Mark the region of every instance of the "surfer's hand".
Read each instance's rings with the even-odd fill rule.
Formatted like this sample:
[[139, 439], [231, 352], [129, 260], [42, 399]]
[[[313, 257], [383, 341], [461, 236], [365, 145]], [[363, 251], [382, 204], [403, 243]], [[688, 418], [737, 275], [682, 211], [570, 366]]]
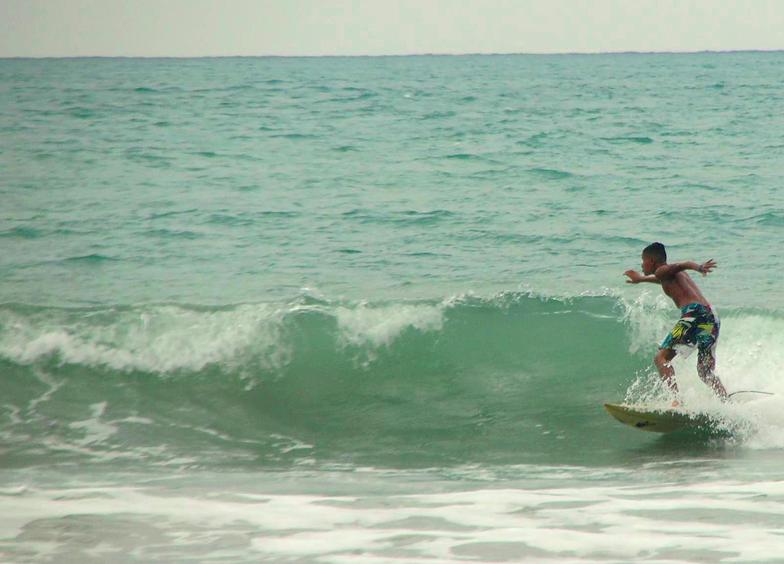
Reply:
[[628, 270], [623, 273], [630, 279], [625, 282], [631, 284], [636, 284], [640, 282], [642, 277], [637, 271], [632, 270]]
[[699, 265], [698, 270], [704, 277], [713, 270], [717, 266], [715, 261], [713, 259], [709, 259], [709, 260]]

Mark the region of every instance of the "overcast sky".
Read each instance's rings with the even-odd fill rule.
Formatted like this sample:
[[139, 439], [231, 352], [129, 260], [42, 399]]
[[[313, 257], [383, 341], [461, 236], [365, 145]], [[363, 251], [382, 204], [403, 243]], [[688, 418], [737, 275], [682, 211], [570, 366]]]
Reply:
[[784, 0], [416, 0], [0, 0], [0, 57], [33, 56], [365, 55], [426, 53], [522, 53], [784, 49]]

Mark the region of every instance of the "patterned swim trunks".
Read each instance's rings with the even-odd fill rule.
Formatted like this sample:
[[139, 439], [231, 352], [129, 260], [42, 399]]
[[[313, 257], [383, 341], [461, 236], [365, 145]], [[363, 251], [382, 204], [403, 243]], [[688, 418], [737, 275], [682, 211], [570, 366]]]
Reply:
[[681, 317], [659, 347], [661, 349], [676, 349], [684, 356], [688, 356], [696, 346], [702, 355], [706, 353], [713, 357], [713, 349], [718, 339], [720, 330], [720, 321], [709, 306], [697, 303], [692, 303], [681, 308]]

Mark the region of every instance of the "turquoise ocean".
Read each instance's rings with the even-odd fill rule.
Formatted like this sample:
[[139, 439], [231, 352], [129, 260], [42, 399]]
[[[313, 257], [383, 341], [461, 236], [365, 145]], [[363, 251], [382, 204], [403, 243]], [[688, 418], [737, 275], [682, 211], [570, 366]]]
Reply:
[[[784, 253], [784, 52], [746, 53], [289, 58], [0, 60], [0, 560], [7, 562], [726, 562], [780, 562], [784, 551]], [[716, 259], [716, 272], [695, 279], [722, 317], [717, 373], [730, 392], [759, 389], [776, 395], [738, 394], [731, 404], [720, 404], [696, 377], [695, 356], [674, 362], [686, 406], [713, 414], [719, 431], [660, 435], [623, 427], [603, 412], [603, 401], [669, 404], [650, 361], [679, 312], [655, 285], [625, 285], [623, 271], [640, 266], [640, 250], [654, 240], [667, 244], [670, 261]]]

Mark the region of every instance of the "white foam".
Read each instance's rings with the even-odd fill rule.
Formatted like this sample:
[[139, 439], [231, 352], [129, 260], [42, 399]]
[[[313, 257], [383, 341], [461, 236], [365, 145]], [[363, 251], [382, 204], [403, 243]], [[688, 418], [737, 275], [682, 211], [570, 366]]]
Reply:
[[24, 317], [5, 310], [0, 319], [0, 355], [20, 363], [29, 364], [56, 355], [61, 363], [105, 366], [117, 370], [139, 370], [157, 372], [171, 372], [179, 370], [200, 370], [210, 364], [221, 363], [229, 365], [243, 353], [254, 354], [265, 366], [276, 367], [286, 363], [289, 352], [282, 337], [282, 319], [287, 310], [263, 304], [256, 304], [215, 311], [200, 310], [168, 305], [152, 306], [141, 309], [101, 312], [105, 319], [94, 313], [79, 314], [66, 312]]
[[89, 406], [93, 416], [85, 420], [69, 423], [69, 428], [83, 431], [85, 436], [82, 439], [75, 441], [75, 444], [85, 446], [104, 442], [118, 432], [118, 427], [114, 424], [102, 421], [102, 417], [105, 412], [107, 406], [107, 402], [100, 402]]
[[677, 320], [677, 313], [671, 301], [659, 293], [654, 293], [644, 290], [631, 301], [619, 297], [619, 302], [623, 309], [623, 320], [628, 328], [630, 341], [629, 351], [634, 354], [644, 351], [651, 350], [651, 356], [661, 342]]
[[404, 330], [412, 328], [422, 332], [441, 330], [443, 323], [444, 305], [412, 304], [373, 307], [366, 304], [362, 304], [357, 307], [338, 307], [335, 311], [341, 337], [346, 344], [359, 346], [369, 344], [375, 347], [386, 346], [390, 345]]
[[[67, 560], [73, 551], [101, 540], [107, 559], [131, 549], [139, 560], [153, 559], [159, 547], [144, 536], [168, 537], [167, 553], [174, 558], [228, 559], [243, 560], [295, 560], [313, 558], [326, 561], [376, 562], [394, 559], [448, 561], [470, 560], [557, 561], [682, 561], [687, 550], [689, 560], [710, 561], [720, 554], [736, 561], [774, 561], [784, 550], [784, 539], [779, 535], [784, 484], [777, 480], [741, 481], [695, 478], [688, 484], [636, 479], [634, 472], [627, 481], [594, 483], [589, 479], [567, 485], [535, 488], [506, 486], [430, 493], [323, 495], [277, 493], [279, 486], [246, 490], [224, 484], [220, 492], [189, 487], [76, 487], [52, 489], [5, 487], [1, 492], [4, 511], [0, 519], [0, 548], [24, 549], [41, 557], [45, 552]], [[80, 516], [90, 516], [85, 526], [71, 527], [80, 537], [52, 535]], [[108, 535], [119, 525], [132, 536]], [[286, 481], [297, 480], [293, 473]]]
[[266, 369], [277, 370], [291, 361], [293, 344], [287, 331], [287, 321], [301, 314], [316, 314], [334, 318], [337, 323], [339, 344], [365, 348], [370, 357], [373, 350], [390, 345], [408, 329], [424, 332], [441, 330], [444, 322], [444, 312], [449, 302], [438, 304], [423, 303], [380, 305], [362, 303], [354, 305], [304, 304], [275, 305], [267, 304], [248, 304], [217, 310], [166, 305], [154, 305], [124, 310], [108, 310], [97, 312], [53, 310], [37, 315], [21, 315], [9, 310], [0, 311], [0, 355], [22, 364], [31, 364], [54, 357], [62, 364], [102, 366], [121, 371], [136, 370], [169, 373], [181, 370], [198, 371], [216, 363], [228, 368], [259, 364]]

